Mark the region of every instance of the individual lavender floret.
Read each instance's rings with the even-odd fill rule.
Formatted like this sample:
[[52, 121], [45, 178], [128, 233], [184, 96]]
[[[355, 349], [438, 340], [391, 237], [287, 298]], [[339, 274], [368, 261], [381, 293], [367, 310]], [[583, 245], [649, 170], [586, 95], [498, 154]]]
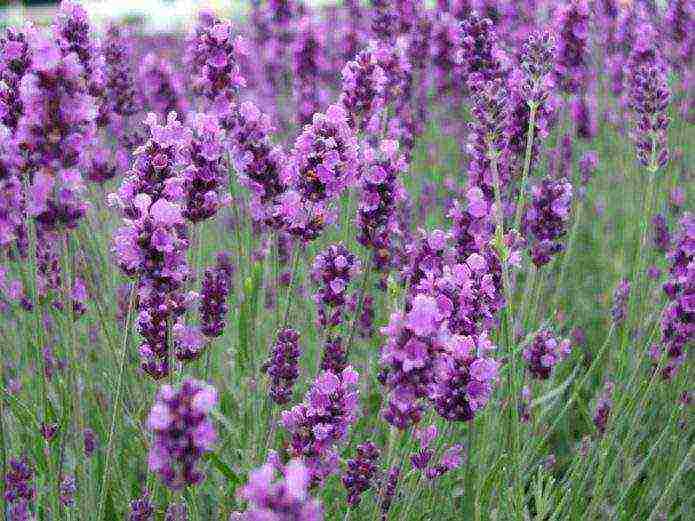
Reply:
[[245, 54], [245, 45], [243, 39], [239, 36], [235, 37], [231, 22], [227, 20], [221, 20], [211, 11], [204, 10], [199, 13], [198, 22], [188, 40], [185, 60], [190, 69], [193, 76], [192, 82], [194, 90], [208, 99], [218, 115], [228, 117], [232, 108], [236, 103], [239, 88], [245, 86], [246, 82], [241, 73], [238, 61], [240, 55]]
[[335, 471], [338, 464], [338, 456], [335, 446], [345, 438], [349, 428], [356, 420], [358, 401], [357, 381], [359, 376], [350, 366], [338, 375], [325, 371], [319, 374], [305, 397], [305, 401], [289, 410], [283, 411], [281, 423], [291, 434], [289, 451], [292, 457], [302, 457], [308, 468], [312, 484], [318, 484]]
[[142, 60], [138, 73], [138, 83], [141, 96], [147, 109], [153, 111], [163, 117], [174, 111], [180, 120], [185, 120], [189, 104], [186, 98], [183, 80], [170, 61], [166, 58], [149, 52]]
[[631, 286], [629, 279], [622, 279], [616, 287], [613, 293], [613, 302], [611, 312], [614, 324], [619, 325], [623, 323], [626, 317], [627, 312], [627, 308]]
[[372, 49], [368, 48], [362, 51], [351, 61], [347, 62], [342, 71], [342, 91], [340, 97], [340, 103], [345, 107], [350, 124], [357, 130], [364, 131], [372, 118], [385, 104], [385, 90], [388, 80], [384, 71], [379, 64]]
[[589, 59], [588, 34], [590, 15], [589, 4], [587, 0], [570, 0], [557, 9], [554, 25], [558, 30], [557, 62], [555, 71], [559, 84], [564, 91], [570, 93], [575, 93], [585, 84], [588, 74]]
[[534, 378], [544, 380], [549, 378], [552, 370], [555, 365], [568, 356], [571, 351], [571, 345], [568, 339], [562, 340], [558, 340], [549, 329], [541, 329], [535, 336], [531, 344], [523, 349], [523, 356], [527, 363], [529, 371]]
[[666, 253], [671, 247], [671, 236], [665, 216], [660, 213], [656, 213], [652, 219], [652, 224], [654, 231], [654, 244], [659, 252]]
[[447, 343], [446, 354], [437, 360], [433, 388], [431, 395], [436, 412], [448, 421], [471, 421], [477, 412], [487, 404], [492, 394], [493, 386], [498, 379], [499, 363], [487, 355], [494, 348], [485, 333], [477, 337], [455, 336]]
[[23, 106], [20, 94], [20, 86], [22, 79], [31, 67], [31, 53], [28, 41], [28, 34], [32, 29], [21, 30], [13, 27], [8, 27], [3, 34], [0, 34], [0, 122], [13, 132], [15, 131], [23, 112]]
[[66, 507], [72, 506], [74, 503], [74, 496], [76, 492], [76, 486], [75, 477], [70, 475], [66, 475], [61, 479], [59, 489], [59, 499], [62, 505]]
[[299, 359], [301, 352], [299, 345], [299, 334], [296, 330], [289, 328], [285, 328], [278, 333], [277, 339], [271, 348], [269, 358], [261, 368], [271, 378], [270, 391], [270, 397], [276, 403], [281, 405], [289, 402], [292, 395], [292, 389], [295, 382], [299, 375]]
[[35, 495], [35, 488], [33, 482], [33, 471], [26, 456], [19, 459], [15, 458], [10, 458], [8, 462], [6, 473], [4, 477], [4, 500], [9, 507], [12, 514], [9, 519], [12, 521], [22, 521], [30, 519], [29, 512], [29, 507], [33, 503]]
[[311, 477], [310, 471], [301, 460], [296, 459], [283, 466], [276, 461], [271, 461], [272, 456], [267, 463], [250, 473], [248, 482], [239, 492], [239, 497], [249, 503], [248, 511], [241, 513], [233, 513], [229, 521], [261, 521], [280, 520], [323, 521], [323, 510], [319, 501], [309, 495], [309, 488]]
[[695, 340], [695, 269], [695, 214], [687, 213], [681, 218], [679, 234], [674, 240], [674, 246], [668, 255], [671, 266], [669, 272], [669, 280], [664, 284], [663, 289], [669, 301], [661, 321], [662, 347], [657, 346], [654, 356], [658, 360], [661, 349], [666, 350], [667, 360], [662, 372], [663, 378], [670, 379], [684, 362], [686, 357], [685, 348]]
[[552, 256], [562, 251], [564, 247], [559, 240], [566, 234], [566, 226], [570, 216], [572, 197], [572, 184], [566, 179], [555, 179], [547, 177], [531, 189], [532, 198], [531, 203], [524, 216], [523, 230], [527, 236], [533, 236], [531, 251], [532, 262], [539, 268], [549, 263]]
[[148, 493], [146, 492], [143, 496], [130, 502], [130, 510], [128, 516], [128, 521], [151, 521], [154, 517], [155, 510]]
[[378, 469], [377, 462], [380, 456], [380, 452], [376, 445], [372, 442], [367, 442], [357, 446], [357, 453], [356, 457], [347, 461], [347, 469], [342, 478], [342, 482], [347, 491], [348, 495], [347, 501], [350, 508], [356, 507], [360, 502], [362, 494], [371, 488]]
[[189, 164], [182, 172], [183, 186], [185, 193], [185, 206], [183, 215], [193, 223], [208, 219], [214, 216], [220, 207], [228, 203], [228, 197], [223, 196], [221, 192], [226, 189], [227, 174], [224, 160], [223, 131], [220, 127], [218, 118], [212, 115], [199, 113], [192, 117], [193, 136], [188, 149], [190, 153]]
[[603, 390], [596, 404], [596, 408], [594, 412], [593, 421], [596, 428], [601, 436], [605, 433], [612, 406], [612, 397], [614, 386], [612, 382], [608, 381], [605, 385]]
[[285, 193], [280, 199], [277, 211], [284, 220], [290, 232], [306, 240], [313, 240], [333, 218], [331, 204], [344, 190], [355, 182], [359, 164], [357, 139], [348, 123], [345, 109], [339, 105], [331, 105], [325, 114], [319, 113], [314, 115], [312, 124], [306, 125], [302, 133], [296, 140], [286, 175], [292, 189]]
[[281, 148], [274, 145], [269, 137], [273, 131], [269, 116], [263, 113], [251, 102], [243, 102], [235, 119], [235, 124], [228, 132], [228, 136], [231, 147], [232, 164], [237, 172], [240, 183], [251, 191], [251, 198], [250, 208], [252, 217], [257, 221], [266, 221], [269, 225], [272, 221], [273, 209], [277, 197], [285, 191], [286, 186], [282, 176], [282, 171], [286, 158]]
[[358, 214], [359, 234], [357, 238], [358, 242], [372, 251], [372, 257], [376, 269], [381, 272], [387, 271], [391, 263], [392, 237], [399, 231], [395, 213], [397, 204], [405, 199], [405, 190], [399, 177], [405, 172], [407, 166], [402, 155], [398, 154], [398, 142], [393, 140], [385, 140], [380, 143], [378, 152], [368, 147], [363, 151], [365, 162], [365, 167], [360, 180], [361, 193]]
[[329, 246], [317, 255], [312, 265], [311, 278], [318, 287], [318, 291], [314, 295], [314, 299], [318, 306], [319, 324], [325, 328], [331, 328], [342, 323], [346, 299], [347, 289], [350, 283], [360, 271], [360, 262], [358, 258], [340, 243]]
[[657, 50], [652, 47], [653, 57], [650, 59], [636, 52], [631, 55], [628, 67], [629, 104], [632, 111], [632, 127], [631, 136], [634, 141], [638, 160], [652, 172], [664, 167], [668, 163], [669, 155], [667, 139], [667, 132], [670, 121], [667, 111], [671, 95], [670, 88], [667, 81], [666, 71]]
[[205, 452], [210, 451], [218, 436], [208, 415], [217, 402], [217, 393], [214, 388], [200, 381], [189, 379], [183, 382], [178, 389], [168, 385], [162, 386], [158, 392], [148, 420], [148, 426], [154, 436], [148, 457], [149, 470], [157, 474], [165, 485], [174, 490], [178, 490], [184, 487], [197, 485], [204, 479], [204, 475], [195, 467]]
[[385, 483], [381, 492], [380, 505], [381, 517], [382, 521], [386, 521], [390, 508], [395, 497], [400, 476], [401, 468], [398, 466], [394, 466], [389, 469]]
[[231, 274], [219, 259], [215, 268], [207, 268], [204, 273], [200, 297], [200, 314], [201, 332], [206, 336], [212, 338], [221, 336], [224, 330], [225, 324], [225, 318], [228, 311], [227, 300], [231, 285]]

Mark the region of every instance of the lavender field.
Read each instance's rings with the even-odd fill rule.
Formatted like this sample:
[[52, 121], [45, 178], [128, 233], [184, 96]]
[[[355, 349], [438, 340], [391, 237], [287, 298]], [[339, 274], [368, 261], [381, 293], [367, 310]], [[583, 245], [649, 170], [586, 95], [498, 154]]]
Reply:
[[383, 0], [318, 3], [295, 0], [256, 0], [229, 18], [210, 9], [191, 14], [191, 28], [160, 32], [134, 19], [92, 20], [80, 3], [63, 1], [50, 25], [12, 25], [0, 31], [0, 438], [2, 517], [7, 520], [252, 521], [424, 521], [695, 520], [694, 344], [695, 340], [695, 3], [691, 0]]

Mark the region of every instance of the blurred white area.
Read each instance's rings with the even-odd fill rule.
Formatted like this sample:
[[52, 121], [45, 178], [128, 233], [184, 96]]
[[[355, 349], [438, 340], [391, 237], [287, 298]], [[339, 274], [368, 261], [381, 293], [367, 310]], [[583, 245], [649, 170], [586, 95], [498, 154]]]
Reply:
[[[222, 15], [230, 16], [243, 14], [249, 10], [251, 5], [251, 0], [77, 0], [89, 14], [92, 21], [96, 26], [102, 25], [108, 19], [141, 18], [146, 28], [154, 32], [174, 30], [188, 27], [195, 18], [197, 12], [203, 8], [211, 8]], [[18, 2], [9, 0], [9, 5], [5, 5], [4, 0], [0, 0], [0, 20], [6, 20], [11, 25], [20, 25], [27, 20], [31, 20], [37, 23], [50, 23], [58, 6], [40, 6], [28, 8], [20, 6]], [[318, 5], [328, 3], [329, 0], [305, 0], [310, 4]]]

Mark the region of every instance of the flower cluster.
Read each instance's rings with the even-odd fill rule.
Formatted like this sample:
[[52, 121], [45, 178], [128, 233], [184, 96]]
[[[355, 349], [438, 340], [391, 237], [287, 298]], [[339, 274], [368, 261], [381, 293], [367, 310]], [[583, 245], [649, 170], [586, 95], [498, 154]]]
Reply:
[[299, 335], [296, 330], [289, 328], [285, 328], [278, 333], [277, 338], [270, 351], [269, 359], [263, 364], [262, 369], [271, 379], [270, 390], [270, 396], [273, 401], [278, 404], [284, 404], [289, 402], [292, 395], [292, 389], [295, 382], [299, 375], [299, 359], [301, 352], [299, 345]]
[[69, 0], [63, 0], [56, 15], [53, 26], [53, 32], [55, 39], [62, 53], [66, 56], [74, 53], [77, 57], [82, 68], [82, 72], [90, 94], [99, 98], [104, 88], [104, 75], [103, 62], [96, 43], [91, 36], [93, 31], [86, 12], [80, 4]]
[[594, 424], [598, 432], [602, 435], [605, 433], [612, 406], [612, 397], [614, 386], [612, 382], [608, 381], [605, 385], [600, 397], [597, 401], [593, 419]]
[[495, 383], [498, 378], [499, 363], [487, 355], [494, 349], [485, 332], [476, 338], [468, 336], [454, 337], [447, 343], [445, 354], [437, 359], [435, 370], [434, 384], [430, 397], [438, 414], [449, 421], [468, 421], [472, 419], [477, 411], [485, 407], [489, 400]]
[[385, 73], [379, 64], [372, 48], [361, 51], [352, 61], [347, 62], [342, 70], [342, 91], [340, 97], [340, 102], [347, 112], [349, 121], [352, 127], [361, 131], [365, 130], [374, 116], [378, 113], [385, 103], [385, 89], [388, 81]]
[[393, 235], [397, 233], [398, 225], [395, 214], [396, 206], [405, 199], [404, 189], [400, 177], [406, 171], [406, 164], [402, 156], [398, 152], [398, 142], [393, 140], [385, 140], [380, 143], [378, 152], [368, 147], [363, 150], [365, 161], [364, 170], [360, 179], [361, 192], [358, 213], [359, 234], [357, 238], [358, 242], [372, 251], [374, 264], [378, 271], [387, 271], [391, 262], [391, 243]]
[[31, 53], [27, 37], [32, 28], [23, 31], [10, 26], [0, 38], [0, 122], [13, 132], [16, 128], [23, 111], [23, 106], [20, 94], [20, 86], [22, 78], [29, 71], [31, 64]]
[[201, 332], [207, 337], [212, 338], [221, 336], [224, 330], [225, 324], [225, 318], [228, 311], [227, 301], [232, 281], [232, 273], [229, 267], [225, 265], [224, 260], [218, 255], [217, 265], [213, 268], [207, 268], [204, 273], [201, 286], [200, 301], [200, 314]]
[[135, 77], [132, 64], [132, 53], [127, 36], [119, 25], [112, 23], [107, 28], [104, 35], [103, 47], [105, 66], [105, 96], [102, 102], [100, 119], [105, 120], [109, 119], [111, 124], [115, 131], [116, 135], [121, 136], [125, 130], [125, 119], [135, 114], [139, 111], [141, 103], [135, 85]]
[[79, 169], [83, 156], [82, 151], [94, 139], [96, 111], [93, 98], [87, 92], [83, 78], [83, 69], [76, 54], [63, 55], [57, 44], [35, 31], [29, 34], [30, 53], [41, 58], [32, 61], [31, 68], [21, 81], [20, 94], [24, 112], [18, 123], [16, 134], [17, 144], [25, 151], [29, 169], [33, 172], [33, 180], [28, 203], [30, 214], [36, 218], [43, 230], [55, 230], [62, 227], [73, 228], [86, 213], [87, 205], [83, 198], [84, 184]]
[[666, 218], [663, 214], [657, 212], [652, 219], [652, 223], [654, 234], [653, 242], [656, 247], [660, 252], [665, 253], [669, 251], [671, 246], [671, 236]]
[[319, 308], [319, 324], [326, 329], [342, 324], [348, 286], [360, 270], [360, 263], [358, 258], [340, 243], [329, 246], [317, 255], [312, 265], [311, 278], [318, 287], [318, 291], [314, 294], [314, 298]]
[[178, 389], [166, 384], [160, 388], [148, 419], [148, 426], [155, 437], [149, 452], [148, 461], [149, 469], [160, 477], [163, 483], [175, 491], [184, 487], [197, 485], [204, 479], [204, 475], [195, 466], [205, 452], [211, 449], [216, 439], [216, 432], [208, 415], [217, 402], [217, 394], [214, 388], [202, 382], [190, 379], [184, 381]]
[[13, 521], [22, 521], [31, 519], [30, 507], [34, 501], [35, 493], [35, 488], [33, 482], [33, 470], [25, 456], [20, 459], [10, 458], [8, 462], [8, 467], [4, 479], [4, 502], [6, 502], [9, 519]]
[[255, 220], [271, 222], [277, 197], [284, 192], [286, 188], [282, 175], [283, 164], [286, 160], [285, 155], [281, 148], [273, 145], [270, 136], [273, 130], [269, 116], [263, 113], [252, 102], [243, 102], [235, 119], [235, 125], [229, 130], [228, 135], [231, 147], [232, 163], [238, 173], [239, 182], [251, 191], [252, 197], [250, 204], [252, 216]]
[[311, 497], [308, 492], [311, 477], [311, 473], [302, 461], [296, 459], [283, 466], [277, 460], [277, 456], [271, 455], [268, 462], [250, 473], [248, 482], [239, 492], [239, 497], [249, 502], [249, 509], [243, 513], [233, 513], [229, 521], [301, 520], [306, 521], [323, 521], [323, 510], [319, 502]]
[[228, 199], [220, 193], [226, 186], [226, 170], [223, 158], [224, 151], [223, 142], [224, 133], [220, 126], [218, 120], [214, 115], [199, 113], [192, 116], [193, 137], [186, 151], [190, 154], [187, 164], [187, 168], [183, 170], [182, 175], [185, 194], [185, 206], [182, 214], [193, 224], [213, 217], [221, 206], [227, 204]]
[[571, 0], [558, 8], [554, 22], [554, 26], [559, 28], [557, 62], [555, 70], [559, 85], [566, 92], [575, 94], [587, 80], [589, 55], [588, 50], [588, 34], [590, 15], [590, 9], [588, 0]]
[[313, 484], [319, 483], [336, 470], [338, 463], [338, 456], [334, 446], [344, 439], [351, 424], [355, 423], [358, 404], [358, 393], [357, 388], [358, 374], [351, 367], [347, 367], [338, 376], [326, 370], [319, 374], [307, 394], [303, 403], [283, 412], [281, 422], [291, 435], [289, 451], [293, 457], [302, 457], [307, 467]]
[[492, 20], [480, 16], [472, 11], [461, 23], [461, 47], [458, 51], [456, 57], [458, 63], [463, 65], [469, 88], [474, 91], [474, 85], [486, 82], [500, 78], [502, 71], [502, 66], [499, 59], [499, 50], [497, 46], [497, 37]]
[[328, 99], [328, 92], [323, 85], [322, 78], [328, 68], [326, 61], [326, 36], [313, 18], [307, 14], [298, 23], [298, 33], [291, 50], [292, 58], [292, 68], [296, 101], [296, 122], [301, 126], [311, 123], [313, 115], [319, 112], [320, 108], [326, 105]]
[[[679, 235], [674, 239], [674, 246], [667, 256], [671, 264], [669, 280], [662, 287], [669, 301], [670, 301], [661, 319], [662, 349], [666, 351], [667, 360], [662, 372], [664, 378], [672, 378], [685, 359], [685, 349], [695, 338], [695, 267], [695, 214], [687, 213], [681, 218]], [[655, 356], [658, 362], [660, 349], [656, 349]]]
[[348, 493], [348, 497], [347, 501], [349, 506], [353, 507], [357, 506], [360, 502], [362, 494], [372, 487], [374, 478], [378, 471], [377, 462], [380, 456], [380, 451], [374, 443], [370, 442], [366, 442], [357, 446], [357, 453], [356, 457], [347, 461], [347, 469], [342, 478], [342, 482]]
[[626, 317], [627, 312], [627, 308], [631, 286], [629, 279], [622, 279], [616, 287], [613, 293], [613, 302], [611, 310], [611, 313], [614, 323], [618, 325], [623, 323]]
[[126, 274], [138, 280], [138, 328], [143, 339], [140, 349], [143, 370], [155, 378], [161, 378], [169, 374], [169, 328], [184, 312], [189, 302], [181, 287], [190, 275], [186, 255], [189, 244], [185, 221], [179, 201], [184, 197], [183, 182], [177, 169], [191, 140], [190, 132], [185, 129], [172, 112], [165, 126], [158, 125], [154, 113], [148, 117], [147, 124], [150, 129], [151, 137], [145, 145], [136, 151], [136, 157], [132, 170], [126, 174], [117, 193], [110, 196], [111, 202], [121, 208], [125, 216], [124, 225], [114, 233], [113, 250], [119, 265]]
[[145, 493], [143, 496], [130, 502], [130, 510], [128, 516], [128, 521], [151, 521], [154, 517], [155, 510], [148, 493]]
[[205, 97], [212, 103], [216, 113], [220, 116], [228, 117], [236, 100], [238, 89], [246, 84], [240, 70], [237, 56], [245, 54], [245, 45], [242, 37], [234, 36], [231, 22], [220, 20], [212, 11], [200, 11], [198, 23], [189, 38], [186, 56], [186, 60], [191, 70], [193, 77], [192, 81], [194, 90]]
[[138, 71], [138, 84], [141, 90], [140, 95], [144, 103], [145, 108], [165, 117], [172, 112], [176, 113], [180, 120], [184, 120], [189, 108], [189, 104], [186, 98], [183, 79], [167, 58], [150, 52], [143, 58]]
[[531, 251], [532, 262], [539, 268], [549, 263], [552, 256], [562, 251], [564, 247], [559, 240], [566, 234], [566, 226], [570, 216], [573, 191], [571, 183], [565, 179], [555, 179], [547, 177], [531, 188], [532, 200], [524, 215], [523, 230], [527, 237], [533, 237]]
[[354, 183], [358, 172], [358, 142], [347, 120], [345, 109], [339, 105], [333, 105], [324, 113], [315, 114], [311, 124], [306, 126], [295, 142], [286, 176], [291, 188], [280, 197], [277, 211], [287, 225], [289, 231], [305, 240], [311, 240], [317, 237], [329, 221], [333, 218], [330, 204], [342, 191]]
[[667, 132], [670, 120], [667, 110], [670, 100], [671, 93], [667, 80], [665, 68], [656, 50], [651, 46], [651, 51], [654, 55], [651, 59], [646, 55], [633, 52], [628, 69], [629, 103], [632, 112], [633, 120], [631, 136], [634, 141], [638, 160], [653, 172], [665, 166], [668, 162], [669, 156], [667, 141]]
[[571, 345], [569, 339], [558, 340], [549, 329], [541, 329], [534, 337], [531, 344], [524, 348], [523, 352], [523, 356], [527, 363], [529, 371], [534, 378], [544, 380], [549, 378], [553, 368], [571, 353]]
[[411, 462], [415, 468], [423, 472], [428, 479], [433, 480], [448, 472], [457, 469], [461, 464], [461, 459], [462, 445], [454, 445], [448, 448], [442, 455], [438, 464], [431, 465], [431, 461], [434, 454], [431, 444], [438, 435], [438, 431], [436, 425], [430, 425], [428, 427], [416, 430], [415, 436], [419, 442], [420, 448], [418, 452], [414, 453], [411, 457]]

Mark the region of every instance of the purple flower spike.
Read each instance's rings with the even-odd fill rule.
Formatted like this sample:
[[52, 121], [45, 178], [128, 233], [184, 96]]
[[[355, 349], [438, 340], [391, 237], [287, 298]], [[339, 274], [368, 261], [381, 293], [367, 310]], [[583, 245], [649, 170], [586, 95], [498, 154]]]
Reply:
[[367, 442], [357, 446], [357, 456], [347, 461], [347, 469], [342, 478], [342, 482], [348, 493], [347, 503], [351, 508], [357, 506], [360, 502], [362, 494], [371, 488], [375, 477], [378, 471], [377, 462], [380, 456], [380, 451], [373, 442]]
[[367, 49], [360, 52], [353, 61], [348, 61], [342, 71], [342, 90], [340, 101], [346, 110], [352, 127], [364, 131], [372, 118], [383, 106], [385, 102], [385, 91], [388, 80], [384, 71], [379, 64], [372, 49]]
[[571, 345], [568, 339], [559, 341], [548, 329], [543, 329], [536, 334], [531, 344], [523, 349], [523, 357], [527, 361], [529, 371], [534, 378], [543, 380], [548, 379], [554, 366], [567, 357], [571, 351]]
[[311, 274], [311, 278], [318, 287], [318, 291], [314, 294], [314, 298], [319, 308], [319, 324], [324, 328], [334, 327], [342, 323], [344, 310], [347, 299], [347, 290], [350, 283], [361, 270], [360, 260], [340, 243], [331, 245], [317, 255], [313, 263]]
[[337, 469], [338, 457], [335, 446], [345, 438], [349, 428], [356, 420], [358, 401], [357, 381], [359, 376], [351, 367], [347, 367], [338, 375], [325, 371], [319, 374], [305, 398], [304, 402], [289, 410], [283, 411], [281, 423], [291, 433], [290, 452], [293, 457], [302, 457], [308, 468], [312, 485], [320, 483]]
[[532, 188], [532, 201], [524, 216], [523, 229], [527, 236], [532, 235], [532, 241], [531, 256], [534, 263], [539, 268], [549, 263], [552, 256], [562, 251], [564, 247], [559, 239], [566, 234], [566, 226], [569, 219], [573, 192], [571, 183], [565, 179], [556, 180], [548, 177]]
[[611, 310], [613, 321], [616, 325], [622, 324], [626, 318], [627, 312], [627, 307], [631, 286], [629, 279], [622, 279], [616, 287], [613, 294], [613, 304]]
[[216, 440], [217, 434], [208, 415], [217, 402], [217, 393], [214, 388], [200, 381], [190, 379], [184, 381], [178, 389], [166, 384], [160, 388], [148, 419], [148, 427], [153, 432], [154, 438], [148, 457], [149, 469], [157, 474], [165, 485], [174, 490], [179, 490], [184, 487], [197, 485], [204, 479], [204, 475], [195, 466], [203, 454], [211, 449]]
[[155, 510], [148, 493], [145, 493], [143, 496], [130, 502], [130, 510], [128, 516], [128, 521], [151, 521], [154, 517]]
[[4, 500], [9, 507], [10, 517], [10, 521], [23, 521], [31, 519], [29, 509], [34, 500], [36, 492], [33, 482], [34, 472], [25, 456], [20, 459], [13, 458], [9, 459], [7, 471], [4, 477], [5, 482], [4, 491]]
[[270, 389], [270, 395], [272, 400], [278, 404], [284, 404], [290, 401], [292, 394], [292, 389], [295, 382], [299, 375], [299, 368], [298, 363], [301, 352], [299, 345], [299, 334], [293, 329], [287, 328], [280, 331], [276, 340], [271, 349], [269, 358], [262, 367], [263, 372], [267, 374], [271, 380]]
[[228, 311], [227, 300], [231, 285], [231, 273], [219, 259], [216, 268], [209, 268], [205, 270], [203, 277], [200, 301], [200, 314], [201, 330], [204, 335], [211, 338], [221, 336], [224, 330], [225, 324], [225, 318]]
[[606, 430], [608, 421], [612, 406], [612, 396], [614, 388], [613, 382], [608, 381], [605, 385], [603, 390], [596, 404], [596, 408], [594, 414], [593, 421], [600, 435], [604, 434]]
[[284, 466], [279, 464], [276, 457], [271, 456], [266, 464], [250, 473], [248, 482], [239, 492], [239, 497], [249, 502], [249, 509], [243, 513], [233, 513], [229, 521], [257, 521], [282, 520], [323, 521], [323, 510], [320, 503], [309, 495], [309, 488], [311, 477], [310, 471], [301, 460], [293, 460]]

